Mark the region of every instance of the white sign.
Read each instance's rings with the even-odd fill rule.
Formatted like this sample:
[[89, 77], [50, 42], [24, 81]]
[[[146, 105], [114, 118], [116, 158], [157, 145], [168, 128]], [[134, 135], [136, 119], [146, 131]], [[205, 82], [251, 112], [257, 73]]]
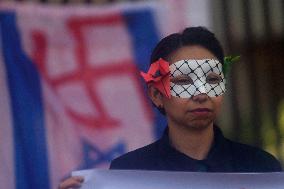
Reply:
[[284, 189], [284, 172], [270, 173], [207, 173], [179, 172], [157, 171], [123, 170], [100, 170], [96, 169], [92, 170], [74, 171], [71, 176], [84, 176], [85, 179], [81, 189]]

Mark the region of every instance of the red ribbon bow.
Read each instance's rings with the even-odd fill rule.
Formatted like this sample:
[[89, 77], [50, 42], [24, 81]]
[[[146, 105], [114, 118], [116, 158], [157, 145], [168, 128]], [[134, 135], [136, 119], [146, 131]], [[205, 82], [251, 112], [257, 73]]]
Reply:
[[147, 83], [153, 83], [154, 87], [155, 87], [163, 94], [168, 98], [170, 98], [171, 97], [170, 92], [170, 78], [169, 63], [161, 58], [159, 60], [151, 64], [151, 65], [147, 73], [141, 72], [140, 73], [146, 82]]

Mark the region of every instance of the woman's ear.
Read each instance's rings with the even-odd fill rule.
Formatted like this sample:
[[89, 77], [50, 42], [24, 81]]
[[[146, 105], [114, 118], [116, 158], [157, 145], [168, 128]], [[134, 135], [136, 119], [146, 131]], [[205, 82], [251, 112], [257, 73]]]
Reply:
[[162, 99], [163, 97], [160, 91], [152, 85], [150, 83], [148, 86], [148, 94], [153, 103], [156, 107], [163, 107], [163, 103]]

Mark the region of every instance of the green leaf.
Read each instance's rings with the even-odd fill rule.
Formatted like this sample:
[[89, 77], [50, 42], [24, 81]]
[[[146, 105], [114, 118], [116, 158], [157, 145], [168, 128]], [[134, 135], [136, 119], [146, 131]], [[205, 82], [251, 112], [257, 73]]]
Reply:
[[240, 56], [228, 56], [224, 57], [224, 63], [223, 68], [224, 76], [227, 77], [227, 75], [233, 63], [240, 60]]

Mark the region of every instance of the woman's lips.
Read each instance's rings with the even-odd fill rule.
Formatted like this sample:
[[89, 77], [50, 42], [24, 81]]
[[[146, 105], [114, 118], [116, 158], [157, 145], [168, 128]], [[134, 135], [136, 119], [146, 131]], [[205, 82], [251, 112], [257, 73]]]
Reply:
[[212, 112], [212, 110], [207, 108], [197, 108], [195, 109], [189, 111], [189, 112], [194, 114], [195, 115], [206, 115]]

